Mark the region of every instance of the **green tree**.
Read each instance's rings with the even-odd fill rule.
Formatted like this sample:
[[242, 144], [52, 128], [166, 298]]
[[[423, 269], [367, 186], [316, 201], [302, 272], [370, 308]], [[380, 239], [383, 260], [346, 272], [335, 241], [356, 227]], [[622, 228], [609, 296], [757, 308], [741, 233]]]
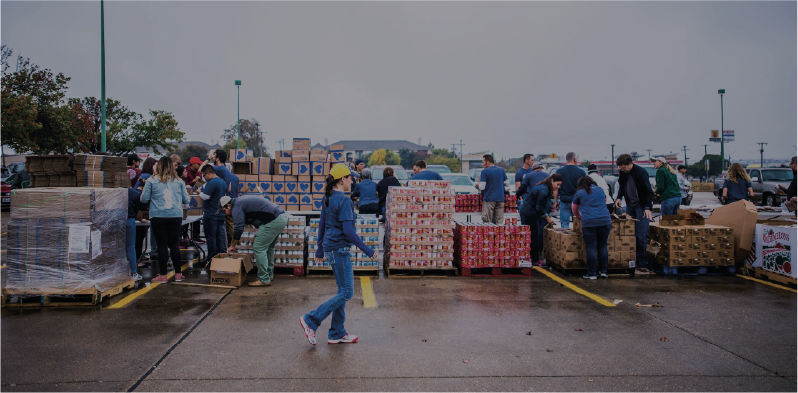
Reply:
[[[244, 145], [249, 146], [246, 148], [253, 149], [254, 157], [268, 156], [268, 151], [269, 147], [264, 144], [263, 133], [260, 123], [256, 119], [240, 119], [241, 131], [240, 135], [241, 143], [241, 149], [245, 148]], [[235, 123], [223, 131], [222, 138], [228, 142], [236, 142], [236, 149], [238, 145], [238, 134]]]
[[380, 149], [375, 151], [371, 154], [367, 163], [367, 166], [378, 165], [386, 165], [386, 156], [387, 154], [385, 149]]
[[409, 149], [405, 148], [400, 150], [399, 149], [400, 165], [405, 168], [410, 168], [414, 161], [415, 156], [415, 152], [414, 152]]
[[[223, 145], [221, 149], [229, 154], [230, 149], [237, 149], [238, 147], [238, 142], [235, 140], [231, 141], [229, 141]], [[249, 149], [249, 147], [243, 139], [242, 138], [241, 145], [241, 149]]]
[[387, 150], [385, 156], [385, 161], [386, 165], [399, 165], [401, 162], [401, 157], [392, 150]]
[[687, 167], [689, 177], [690, 176], [699, 178], [707, 176], [706, 175], [705, 163], [708, 158], [710, 162], [709, 171], [709, 176], [717, 176], [721, 174], [722, 170], [721, 168], [722, 164], [720, 155], [707, 154], [699, 161], [692, 164]]
[[197, 157], [203, 160], [208, 156], [209, 151], [204, 147], [199, 145], [189, 144], [182, 148], [174, 149], [168, 153], [169, 155], [176, 154], [181, 157], [182, 161], [184, 165], [188, 165], [188, 160], [192, 157]]
[[445, 157], [441, 155], [434, 155], [427, 160], [426, 159], [427, 164], [440, 165], [446, 165], [451, 171], [456, 173], [461, 172], [460, 162], [459, 158]]

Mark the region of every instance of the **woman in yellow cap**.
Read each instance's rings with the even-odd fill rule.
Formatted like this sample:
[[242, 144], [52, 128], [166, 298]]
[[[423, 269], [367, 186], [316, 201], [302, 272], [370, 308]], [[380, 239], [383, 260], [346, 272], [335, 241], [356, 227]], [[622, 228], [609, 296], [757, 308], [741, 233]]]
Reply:
[[325, 195], [320, 218], [318, 247], [315, 256], [316, 260], [319, 264], [325, 258], [329, 261], [333, 271], [338, 289], [336, 294], [316, 309], [300, 317], [300, 323], [310, 344], [316, 346], [316, 331], [321, 323], [332, 313], [331, 327], [328, 336], [328, 344], [349, 343], [356, 343], [359, 337], [347, 333], [344, 328], [345, 316], [345, 304], [354, 295], [354, 282], [350, 251], [351, 246], [355, 245], [375, 261], [378, 253], [364, 244], [356, 233], [354, 222], [356, 216], [352, 200], [344, 194], [351, 189], [352, 180], [350, 171], [344, 164], [335, 164], [326, 179]]

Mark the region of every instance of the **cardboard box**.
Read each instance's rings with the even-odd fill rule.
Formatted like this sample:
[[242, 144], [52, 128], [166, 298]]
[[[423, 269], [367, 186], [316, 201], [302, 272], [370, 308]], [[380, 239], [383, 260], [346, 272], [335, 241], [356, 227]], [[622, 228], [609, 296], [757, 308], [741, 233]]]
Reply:
[[296, 184], [298, 184], [298, 191], [299, 193], [310, 194], [311, 192], [311, 184], [313, 184], [309, 181], [300, 181]]
[[694, 210], [680, 210], [677, 215], [662, 216], [660, 222], [660, 226], [703, 226], [705, 223], [705, 219], [699, 214]]
[[316, 161], [312, 161], [311, 163], [310, 161], [311, 170], [311, 174], [314, 176], [323, 176], [324, 174], [324, 168], [325, 162]]
[[300, 205], [300, 211], [313, 211], [314, 209], [315, 208], [311, 205]]
[[231, 254], [221, 253], [212, 259], [210, 268], [211, 274], [211, 284], [219, 285], [242, 286], [246, 281], [247, 274], [253, 267], [249, 254]]
[[292, 175], [292, 165], [291, 163], [283, 162], [275, 162], [274, 167], [274, 173], [278, 175]]
[[271, 183], [271, 188], [273, 193], [280, 194], [286, 194], [285, 183], [284, 181], [274, 181], [272, 182]]
[[253, 162], [253, 169], [252, 174], [261, 175], [270, 175], [272, 172], [272, 159], [265, 157], [261, 157], [259, 158], [255, 158]]
[[233, 162], [238, 162], [253, 161], [253, 149], [230, 149], [229, 154], [228, 161], [232, 163]]
[[189, 206], [186, 213], [190, 216], [202, 216], [203, 212], [204, 202], [199, 195], [189, 195]]
[[766, 271], [793, 278], [798, 277], [797, 270], [791, 266], [796, 262], [796, 237], [797, 233], [793, 223], [789, 222], [774, 222], [766, 224], [756, 224], [755, 229], [755, 259], [752, 264], [753, 267], [762, 269]]
[[273, 183], [270, 181], [260, 181], [258, 184], [262, 191], [266, 193], [274, 193]]
[[276, 151], [275, 154], [275, 162], [284, 163], [291, 163], [291, 151], [287, 150], [284, 150], [280, 151]]
[[731, 229], [734, 237], [735, 257], [736, 265], [741, 266], [745, 261], [751, 249], [758, 216], [755, 206], [750, 202], [743, 200], [716, 208], [706, 220], [707, 224], [723, 226]]
[[287, 204], [284, 210], [287, 211], [300, 211], [300, 205], [296, 204]]
[[274, 180], [272, 175], [260, 174], [262, 175], [258, 175], [258, 181], [263, 182], [270, 182]]
[[310, 161], [326, 162], [328, 157], [328, 155], [326, 151], [322, 150], [310, 150]]
[[293, 138], [293, 145], [292, 145], [294, 150], [310, 150], [310, 139], [308, 138]]
[[294, 193], [287, 193], [289, 194], [285, 194], [285, 203], [289, 205], [299, 205], [299, 198], [298, 194]]
[[296, 193], [298, 189], [298, 182], [294, 181], [286, 181], [285, 183], [284, 181], [285, 188], [285, 192], [288, 193]]
[[312, 194], [300, 194], [299, 197], [299, 204], [303, 206], [312, 206], [313, 204], [313, 199]]
[[309, 156], [310, 154], [309, 150], [293, 150], [291, 153], [292, 158], [292, 162], [309, 162], [310, 160]]
[[311, 176], [311, 171], [310, 162], [293, 162], [292, 165], [292, 174], [298, 176]]
[[252, 168], [253, 162], [231, 162], [232, 169], [231, 172], [237, 175], [250, 175], [252, 172]]
[[324, 194], [314, 194], [312, 195], [313, 201], [313, 210], [318, 211], [322, 210]]
[[343, 151], [344, 149], [344, 145], [342, 144], [334, 144], [329, 146], [329, 150], [332, 151]]
[[330, 161], [334, 163], [341, 163], [345, 162], [345, 156], [343, 150], [331, 150], [330, 153]]
[[274, 198], [273, 194], [269, 193], [265, 193], [264, 196], [264, 198], [270, 202], [274, 203]]
[[314, 194], [323, 194], [325, 191], [326, 186], [326, 182], [324, 181], [316, 181], [314, 180], [311, 185], [311, 192]]
[[278, 205], [284, 205], [285, 203], [285, 194], [272, 194], [272, 202]]

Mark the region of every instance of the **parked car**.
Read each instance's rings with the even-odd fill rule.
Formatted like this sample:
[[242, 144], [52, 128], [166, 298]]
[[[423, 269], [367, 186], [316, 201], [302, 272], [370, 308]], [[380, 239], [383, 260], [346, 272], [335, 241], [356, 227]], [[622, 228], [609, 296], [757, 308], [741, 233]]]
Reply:
[[430, 170], [436, 172], [440, 174], [447, 173], [452, 173], [449, 167], [445, 165], [427, 165], [427, 170]]
[[9, 169], [6, 167], [4, 166], [0, 168], [1, 177], [0, 175], [0, 182], [4, 182], [7, 178], [9, 178], [11, 174]]
[[6, 167], [9, 171], [9, 176], [14, 174], [25, 169], [25, 162], [14, 162], [16, 163], [11, 163], [6, 166]]
[[387, 167], [391, 167], [394, 171], [394, 175], [399, 181], [402, 185], [406, 185], [409, 177], [405, 169], [400, 166], [396, 165], [374, 165], [370, 167], [372, 174], [372, 180], [376, 182], [383, 179], [383, 170]]
[[[788, 187], [794, 176], [791, 168], [746, 168], [745, 170], [751, 178], [754, 195], [750, 200], [754, 203], [758, 203], [764, 206], [779, 206], [782, 202], [786, 200], [786, 194], [776, 188], [780, 185], [786, 188]], [[715, 179], [713, 193], [721, 201], [723, 184], [727, 178], [725, 171], [721, 176]]]
[[454, 173], [442, 173], [441, 176], [445, 181], [451, 181], [451, 188], [455, 190], [456, 194], [463, 194], [467, 195], [472, 194], [478, 194], [478, 190], [476, 189], [475, 184], [466, 174]]
[[13, 181], [13, 177], [11, 177], [0, 183], [0, 187], [3, 187], [0, 191], [0, 208], [5, 209], [10, 209], [11, 203], [11, 182]]

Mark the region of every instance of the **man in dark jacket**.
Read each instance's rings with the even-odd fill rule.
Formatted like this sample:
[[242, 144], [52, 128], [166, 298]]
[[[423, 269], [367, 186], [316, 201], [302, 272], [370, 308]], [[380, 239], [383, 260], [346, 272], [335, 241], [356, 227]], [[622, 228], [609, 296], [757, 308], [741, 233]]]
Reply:
[[651, 210], [653, 205], [654, 194], [650, 183], [648, 174], [645, 169], [634, 164], [631, 155], [623, 154], [617, 158], [616, 163], [620, 170], [620, 176], [618, 182], [618, 194], [615, 204], [619, 209], [622, 197], [626, 199], [627, 213], [636, 220], [635, 225], [636, 249], [636, 266], [642, 273], [648, 273], [648, 262], [646, 256], [647, 237], [649, 229], [649, 223], [652, 218]]
[[[790, 162], [790, 168], [792, 168], [792, 181], [790, 182], [790, 186], [787, 190], [787, 200], [795, 202], [798, 202], [798, 156], [794, 156]], [[795, 217], [798, 217], [798, 209], [795, 212]]]
[[402, 185], [394, 175], [394, 170], [390, 167], [386, 167], [383, 171], [383, 179], [378, 182], [377, 187], [377, 191], [379, 199], [379, 205], [380, 213], [382, 216], [381, 221], [384, 222], [385, 220], [385, 210], [387, 194], [391, 186], [399, 187]]

